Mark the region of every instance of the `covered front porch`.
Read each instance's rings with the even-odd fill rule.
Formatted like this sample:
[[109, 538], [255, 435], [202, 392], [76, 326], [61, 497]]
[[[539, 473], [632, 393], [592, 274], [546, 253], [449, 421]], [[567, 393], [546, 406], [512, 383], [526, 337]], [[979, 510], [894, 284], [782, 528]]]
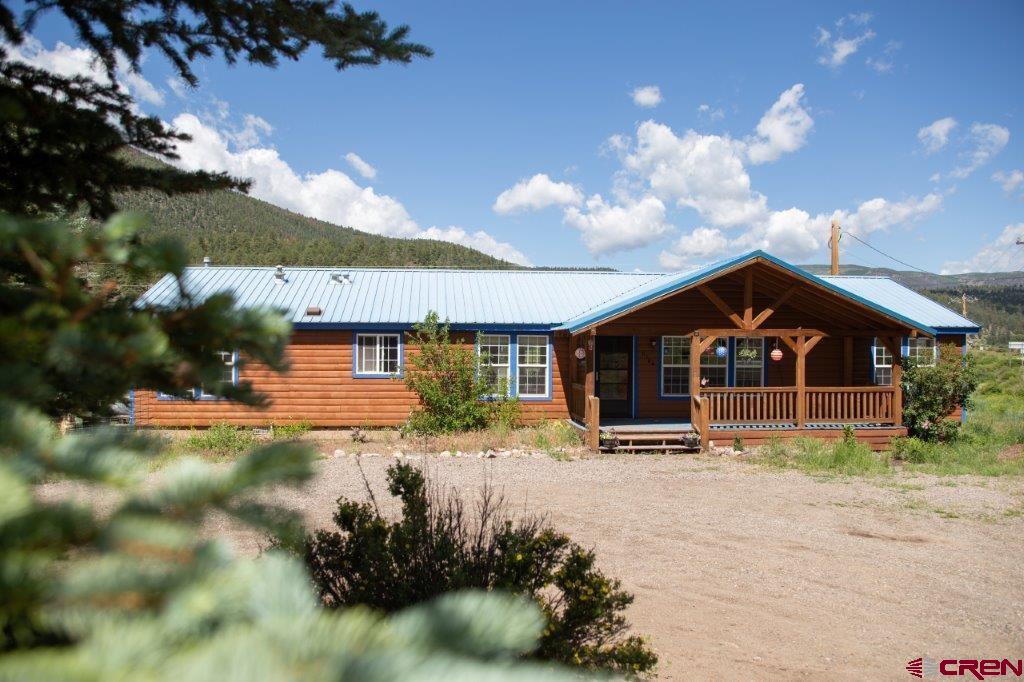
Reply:
[[[655, 443], [706, 446], [712, 441], [729, 444], [739, 437], [748, 445], [758, 445], [773, 437], [809, 436], [830, 439], [842, 437], [844, 428], [852, 427], [858, 439], [883, 449], [892, 437], [904, 434], [901, 382], [904, 339], [926, 333], [793, 276], [772, 264], [754, 261], [676, 290], [658, 293], [620, 314], [596, 321], [572, 334], [570, 415], [584, 431], [588, 446], [597, 449], [610, 443], [640, 444], [644, 433]], [[885, 359], [884, 376], [876, 362]]]

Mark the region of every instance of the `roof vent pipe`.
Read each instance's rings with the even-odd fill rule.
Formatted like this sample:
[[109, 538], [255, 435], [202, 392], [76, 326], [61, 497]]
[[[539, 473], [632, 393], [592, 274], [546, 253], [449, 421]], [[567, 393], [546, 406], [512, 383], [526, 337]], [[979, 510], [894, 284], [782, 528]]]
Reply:
[[336, 272], [331, 275], [331, 280], [337, 284], [349, 285], [353, 283], [351, 277], [348, 273]]
[[283, 265], [277, 265], [275, 271], [274, 277], [276, 283], [284, 283], [285, 279], [285, 275]]
[[211, 267], [212, 263], [212, 260], [210, 256], [204, 256], [203, 259], [203, 266], [206, 267]]

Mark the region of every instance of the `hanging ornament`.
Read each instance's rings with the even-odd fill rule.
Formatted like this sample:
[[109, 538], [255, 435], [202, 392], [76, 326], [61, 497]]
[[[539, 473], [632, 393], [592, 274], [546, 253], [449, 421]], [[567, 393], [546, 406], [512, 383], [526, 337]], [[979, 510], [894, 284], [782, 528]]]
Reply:
[[727, 356], [728, 352], [728, 348], [724, 345], [720, 345], [716, 347], [715, 353], [719, 358], [723, 358]]
[[774, 349], [771, 351], [770, 356], [773, 362], [780, 362], [784, 354], [778, 346], [778, 341], [776, 338]]
[[582, 347], [578, 347], [575, 351], [575, 355], [577, 359], [582, 360], [586, 358], [586, 350]]

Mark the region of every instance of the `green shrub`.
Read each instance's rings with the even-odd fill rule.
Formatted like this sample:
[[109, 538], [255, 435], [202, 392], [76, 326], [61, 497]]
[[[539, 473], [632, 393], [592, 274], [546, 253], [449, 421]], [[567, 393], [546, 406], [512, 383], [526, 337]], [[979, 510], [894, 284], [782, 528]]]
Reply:
[[736, 452], [744, 452], [744, 442], [741, 436], [735, 436], [733, 443], [733, 450]]
[[486, 373], [481, 371], [481, 362], [474, 351], [452, 341], [449, 326], [440, 322], [436, 313], [431, 310], [422, 323], [416, 324], [409, 338], [410, 344], [417, 347], [418, 352], [409, 354], [405, 378], [405, 385], [419, 397], [419, 405], [411, 412], [406, 428], [415, 433], [435, 434], [483, 429], [494, 422], [511, 427], [518, 423], [518, 400], [493, 397], [506, 395], [507, 386], [503, 383], [496, 386], [486, 380]]
[[948, 415], [959, 406], [969, 407], [971, 395], [979, 383], [970, 357], [964, 358], [958, 349], [949, 346], [939, 345], [940, 350], [937, 362], [931, 366], [918, 364], [909, 358], [904, 359], [905, 365], [902, 382], [904, 401], [904, 423], [911, 435], [925, 440], [944, 441], [955, 439], [959, 433], [959, 423], [948, 419]]
[[237, 427], [226, 422], [218, 422], [203, 430], [192, 432], [185, 440], [183, 445], [186, 450], [204, 452], [219, 455], [233, 455], [246, 452], [256, 445], [257, 439], [252, 430]]
[[307, 539], [305, 559], [325, 604], [331, 607], [363, 605], [391, 613], [456, 589], [508, 590], [537, 602], [547, 621], [535, 658], [634, 676], [652, 670], [658, 659], [639, 636], [627, 636], [628, 625], [622, 613], [634, 598], [621, 589], [620, 583], [595, 569], [595, 555], [533, 517], [513, 520], [504, 501], [487, 488], [479, 502], [469, 512], [460, 498], [428, 486], [421, 472], [407, 465], [393, 465], [388, 471], [389, 491], [402, 502], [402, 516], [394, 522], [383, 516], [376, 503], [357, 503], [341, 498], [333, 518], [340, 531], [318, 531]]
[[272, 440], [296, 440], [313, 429], [313, 423], [305, 419], [297, 422], [289, 422], [282, 424], [271, 424], [269, 430]]
[[565, 420], [544, 420], [533, 429], [532, 442], [533, 447], [546, 451], [560, 450], [575, 447], [582, 445], [582, 438], [579, 431]]
[[796, 438], [785, 443], [780, 439], [772, 439], [766, 448], [762, 449], [761, 460], [765, 463], [775, 467], [799, 469], [808, 473], [853, 475], [864, 474], [879, 474], [891, 471], [888, 456], [883, 453], [874, 453], [868, 445], [858, 442], [855, 436], [845, 434], [840, 441], [830, 442], [815, 438]]

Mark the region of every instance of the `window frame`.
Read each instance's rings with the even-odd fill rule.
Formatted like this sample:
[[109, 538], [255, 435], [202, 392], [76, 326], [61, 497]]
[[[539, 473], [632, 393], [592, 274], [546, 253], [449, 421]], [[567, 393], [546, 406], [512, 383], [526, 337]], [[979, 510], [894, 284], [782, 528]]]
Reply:
[[[700, 388], [726, 388], [730, 386], [730, 382], [731, 374], [730, 370], [733, 365], [733, 354], [732, 350], [734, 346], [729, 340], [732, 337], [717, 337], [711, 349], [723, 346], [727, 349], [724, 359], [726, 361], [722, 365], [716, 351], [700, 354], [700, 375], [703, 379], [703, 370], [712, 368], [716, 369], [724, 367], [725, 371], [724, 378], [724, 382], [720, 385], [713, 385], [709, 383]], [[705, 356], [709, 359], [713, 357], [716, 361], [716, 364], [704, 364]]]
[[[352, 378], [361, 379], [403, 378], [404, 374], [404, 334], [400, 331], [358, 331], [353, 333], [352, 346]], [[361, 339], [370, 337], [379, 338], [387, 337], [397, 339], [397, 372], [388, 372], [364, 371], [360, 370], [361, 350], [362, 350]], [[379, 350], [381, 347], [378, 341], [377, 362], [381, 359]]]
[[[178, 401], [221, 400], [229, 399], [212, 393], [207, 393], [201, 386], [197, 386], [190, 389], [192, 393], [192, 398], [178, 396], [157, 391], [156, 396], [158, 400]], [[235, 350], [230, 351], [231, 383], [232, 386], [237, 386], [239, 381], [239, 352], [236, 348]], [[225, 355], [229, 353], [228, 351], [215, 351], [219, 355]], [[227, 367], [229, 363], [222, 361], [223, 365]], [[225, 383], [223, 376], [219, 383]]]
[[[766, 341], [765, 337], [735, 336], [730, 344], [731, 348], [732, 369], [730, 386], [740, 388], [764, 388], [766, 383], [765, 360], [765, 355]], [[757, 365], [751, 364], [743, 364], [742, 367], [752, 369], [756, 367], [759, 371], [759, 384], [752, 386], [739, 386], [738, 381], [739, 370], [741, 366], [741, 362], [738, 353], [740, 342], [742, 340], [749, 340], [760, 341], [760, 358]]]
[[[659, 386], [659, 398], [668, 400], [677, 399], [690, 399], [689, 375], [690, 367], [690, 351], [689, 344], [686, 345], [686, 350], [684, 354], [685, 363], [673, 363], [669, 364], [665, 362], [666, 338], [677, 338], [687, 342], [692, 343], [692, 335], [680, 334], [667, 334], [659, 337], [659, 372], [658, 376]], [[686, 379], [687, 393], [668, 393], [665, 389], [665, 371], [666, 367], [673, 368], [679, 368], [681, 367], [686, 369]]]
[[[476, 356], [480, 359], [481, 347], [481, 338], [487, 336], [507, 337], [509, 346], [509, 358], [507, 380], [507, 392], [504, 396], [492, 395], [490, 399], [515, 398], [523, 402], [550, 402], [553, 398], [553, 369], [554, 363], [553, 334], [547, 330], [530, 331], [478, 330], [475, 335], [474, 350]], [[545, 391], [544, 395], [538, 394], [521, 395], [519, 385], [519, 337], [531, 337], [544, 338], [546, 347]], [[526, 366], [541, 366], [530, 364]]]
[[[482, 367], [484, 366], [481, 351], [482, 345], [495, 345], [493, 344], [482, 344], [482, 337], [501, 337], [505, 338], [508, 349], [508, 362], [503, 365], [495, 365], [499, 367], [504, 366], [506, 369], [506, 391], [504, 396], [497, 393], [488, 394], [491, 399], [498, 399], [506, 397], [511, 397], [515, 394], [512, 379], [513, 374], [514, 358], [517, 351], [513, 340], [514, 338], [511, 333], [501, 332], [484, 332], [482, 331], [477, 333], [474, 343], [474, 351], [476, 356]], [[485, 365], [489, 367], [492, 365]]]
[[[550, 334], [540, 334], [524, 333], [515, 335], [515, 396], [523, 401], [544, 400], [550, 400], [552, 378], [551, 355], [552, 347]], [[522, 337], [530, 337], [536, 339], [544, 339], [544, 364], [528, 363], [520, 364], [519, 349]], [[523, 394], [521, 386], [521, 376], [519, 371], [521, 367], [544, 367], [544, 391], [540, 393]]]
[[[905, 356], [916, 361], [919, 366], [936, 366], [938, 359], [938, 346], [937, 339], [921, 336], [916, 337], [912, 337], [905, 339], [904, 346], [906, 350]], [[920, 341], [930, 342], [932, 351], [932, 357], [931, 362], [926, 364], [921, 362], [919, 358], [912, 356], [912, 351], [917, 351], [921, 350], [917, 346]]]
[[[892, 386], [892, 368], [895, 362], [895, 358], [886, 346], [880, 343], [878, 337], [873, 337], [871, 346], [872, 372], [871, 376], [872, 384], [876, 386]], [[889, 370], [889, 378], [888, 383], [883, 384], [878, 382], [878, 368]], [[881, 350], [890, 356], [889, 364], [878, 364], [878, 351]], [[902, 350], [902, 339], [901, 341], [901, 352]]]

